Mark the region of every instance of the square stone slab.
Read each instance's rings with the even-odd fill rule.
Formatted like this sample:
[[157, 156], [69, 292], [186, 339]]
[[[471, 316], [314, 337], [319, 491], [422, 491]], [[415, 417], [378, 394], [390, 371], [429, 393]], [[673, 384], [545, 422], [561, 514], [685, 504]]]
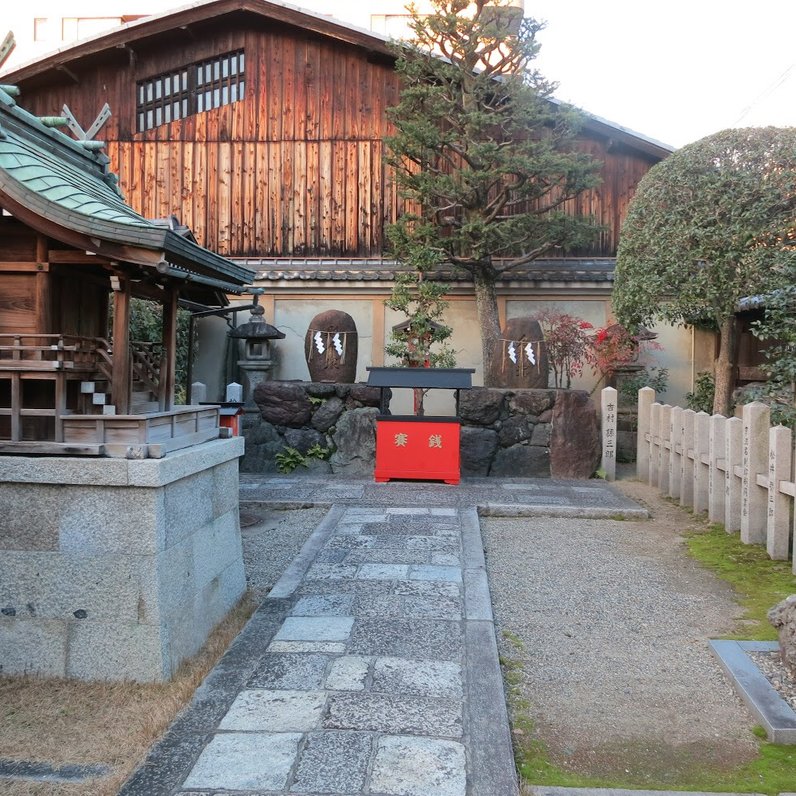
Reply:
[[360, 566], [356, 576], [357, 579], [376, 580], [403, 580], [407, 579], [410, 567], [407, 565], [387, 563], [365, 563]]
[[219, 788], [241, 790], [263, 790], [270, 791], [281, 790], [286, 786], [288, 777], [295, 760], [302, 735], [298, 733], [227, 733], [214, 736], [202, 752], [182, 788]]
[[246, 684], [249, 688], [294, 689], [306, 690], [323, 688], [326, 670], [331, 656], [317, 653], [302, 654], [298, 653], [267, 653]]
[[241, 691], [220, 724], [219, 729], [252, 732], [262, 731], [281, 732], [306, 732], [317, 728], [326, 702], [326, 693], [321, 691], [277, 690], [252, 690]]
[[338, 655], [343, 654], [346, 650], [346, 646], [345, 642], [325, 642], [303, 641], [287, 641], [273, 640], [267, 648], [266, 652], [271, 653], [328, 653], [334, 655]]
[[457, 738], [462, 736], [462, 708], [460, 700], [437, 699], [415, 696], [363, 692], [332, 694], [329, 699], [328, 713], [323, 722], [324, 729], [344, 729], [404, 734], [439, 736]]
[[300, 598], [292, 610], [290, 615], [297, 616], [351, 616], [354, 594], [328, 594], [324, 595], [307, 596]]
[[349, 637], [354, 621], [352, 616], [314, 617], [304, 617], [290, 616], [285, 619], [281, 627], [274, 638], [281, 641], [345, 641]]
[[316, 563], [311, 566], [307, 572], [306, 578], [312, 580], [336, 580], [350, 578], [354, 578], [357, 570], [356, 566], [334, 563]]
[[370, 785], [371, 792], [383, 793], [391, 796], [466, 796], [466, 762], [464, 746], [458, 742], [434, 739], [386, 736], [379, 739]]
[[368, 674], [371, 658], [359, 656], [341, 656], [333, 661], [331, 668], [325, 682], [326, 689], [344, 691], [359, 691], [364, 690]]
[[431, 661], [413, 660], [390, 657], [384, 657], [375, 659], [372, 691], [389, 692], [395, 694], [412, 694], [442, 698], [461, 699], [463, 693], [462, 674], [461, 667], [458, 663], [446, 661]]
[[365, 733], [347, 732], [319, 732], [309, 734], [304, 748], [301, 754], [294, 783], [291, 787], [292, 793], [321, 793], [338, 794], [359, 793], [363, 791], [373, 744], [371, 736]]
[[361, 618], [355, 622], [348, 648], [352, 654], [398, 657], [417, 659], [460, 660], [463, 648], [462, 630], [459, 622], [441, 620]]
[[415, 565], [410, 568], [409, 575], [409, 579], [413, 580], [459, 582], [462, 580], [461, 568], [456, 566], [424, 565]]

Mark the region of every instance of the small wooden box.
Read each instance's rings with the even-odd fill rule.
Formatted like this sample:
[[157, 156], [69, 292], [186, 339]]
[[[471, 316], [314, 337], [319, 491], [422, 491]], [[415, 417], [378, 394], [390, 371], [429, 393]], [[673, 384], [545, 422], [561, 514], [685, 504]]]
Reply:
[[374, 477], [377, 482], [385, 482], [391, 479], [436, 480], [451, 484], [458, 484], [460, 480], [460, 421], [456, 418], [434, 417], [419, 417], [411, 416], [384, 416], [377, 418], [376, 439], [376, 459]]

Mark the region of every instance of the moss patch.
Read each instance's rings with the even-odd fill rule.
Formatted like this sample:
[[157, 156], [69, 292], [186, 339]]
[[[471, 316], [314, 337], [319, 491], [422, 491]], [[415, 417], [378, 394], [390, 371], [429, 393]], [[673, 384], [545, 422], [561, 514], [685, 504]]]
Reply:
[[796, 593], [796, 579], [791, 570], [791, 562], [770, 560], [763, 545], [747, 545], [741, 542], [739, 535], [725, 532], [723, 526], [713, 524], [704, 531], [688, 532], [686, 542], [691, 556], [733, 586], [744, 609], [743, 626], [726, 638], [750, 640], [776, 640], [777, 634], [766, 618], [767, 611], [790, 594]]

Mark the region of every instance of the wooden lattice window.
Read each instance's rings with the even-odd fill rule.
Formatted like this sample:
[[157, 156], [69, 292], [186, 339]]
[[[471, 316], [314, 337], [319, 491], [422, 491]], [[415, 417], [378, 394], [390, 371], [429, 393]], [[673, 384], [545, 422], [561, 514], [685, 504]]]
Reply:
[[141, 132], [189, 116], [242, 100], [245, 92], [245, 53], [240, 50], [194, 64], [138, 82], [137, 87], [137, 130]]

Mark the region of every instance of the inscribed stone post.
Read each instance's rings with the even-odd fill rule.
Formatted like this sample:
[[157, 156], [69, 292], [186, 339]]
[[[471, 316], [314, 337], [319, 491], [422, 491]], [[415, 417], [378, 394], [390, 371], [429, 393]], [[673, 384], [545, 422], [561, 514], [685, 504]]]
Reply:
[[769, 456], [768, 467], [769, 473], [767, 527], [767, 553], [772, 560], [788, 560], [790, 545], [790, 509], [791, 497], [780, 491], [780, 482], [791, 482], [792, 462], [792, 435], [791, 430], [782, 426], [777, 426], [769, 430]]
[[768, 470], [769, 408], [761, 402], [753, 402], [743, 407], [742, 468], [743, 468], [741, 502], [741, 540], [747, 544], [766, 544], [767, 508], [768, 488], [759, 485], [757, 479], [760, 475], [767, 484]]
[[649, 475], [649, 443], [647, 439], [650, 428], [650, 409], [655, 399], [655, 391], [649, 387], [644, 387], [638, 391], [637, 416], [637, 476], [640, 481], [647, 482]]
[[730, 533], [740, 530], [741, 514], [741, 500], [742, 484], [741, 479], [737, 471], [742, 468], [742, 430], [743, 424], [740, 418], [734, 417], [727, 420], [725, 430], [725, 511], [724, 520], [725, 532]]
[[660, 440], [660, 430], [661, 404], [656, 402], [651, 405], [649, 416], [650, 420], [649, 433], [649, 457], [648, 482], [650, 486], [657, 487], [658, 483], [658, 473], [660, 458], [659, 450]]
[[202, 382], [197, 381], [192, 383], [191, 388], [191, 404], [199, 404], [207, 401], [207, 386]]
[[725, 516], [725, 474], [723, 468], [725, 461], [725, 429], [727, 420], [724, 416], [716, 414], [710, 418], [709, 448], [709, 478], [708, 488], [709, 496], [708, 515], [711, 522], [723, 523]]
[[693, 466], [693, 506], [695, 514], [708, 511], [709, 501], [709, 470], [707, 460], [709, 451], [710, 417], [705, 411], [699, 411], [694, 419]]
[[682, 407], [673, 406], [670, 417], [670, 439], [671, 445], [669, 463], [669, 489], [668, 493], [669, 497], [679, 500], [681, 485], [680, 479], [681, 471], [682, 433]]
[[617, 429], [617, 390], [611, 387], [607, 387], [602, 390], [601, 397], [602, 443], [602, 467], [607, 481], [614, 481], [616, 476], [616, 451]]
[[681, 476], [680, 505], [684, 507], [693, 507], [693, 476], [694, 468], [693, 453], [694, 421], [696, 413], [690, 408], [682, 411], [682, 427], [681, 438], [682, 442], [681, 467]]
[[669, 482], [670, 447], [671, 439], [671, 415], [672, 407], [665, 403], [661, 408], [660, 412], [659, 437], [660, 435], [659, 457], [658, 480], [658, 488], [661, 493], [668, 494]]

